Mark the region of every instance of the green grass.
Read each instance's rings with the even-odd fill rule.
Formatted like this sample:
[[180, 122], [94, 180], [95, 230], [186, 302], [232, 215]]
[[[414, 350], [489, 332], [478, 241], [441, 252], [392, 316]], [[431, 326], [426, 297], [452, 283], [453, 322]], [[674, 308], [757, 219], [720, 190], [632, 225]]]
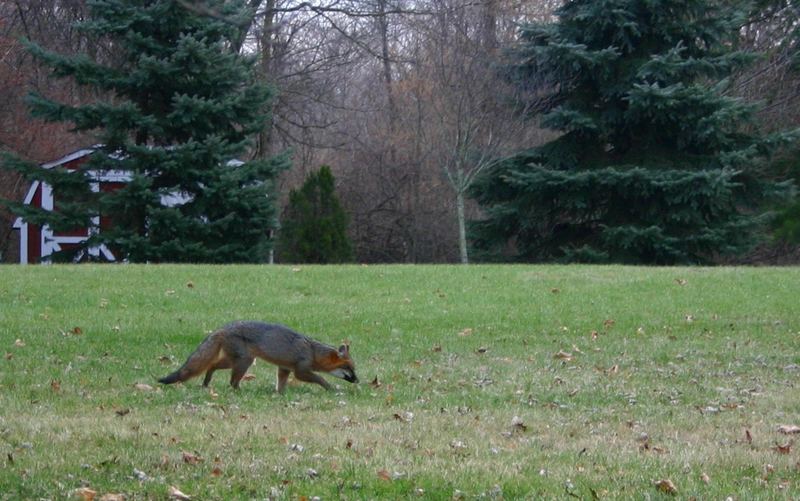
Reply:
[[[800, 445], [778, 431], [779, 425], [800, 425], [800, 268], [662, 268], [514, 266], [273, 266], [6, 266], [0, 272], [0, 500], [70, 498], [80, 486], [133, 499], [166, 499], [172, 486], [198, 499], [406, 499], [498, 498], [591, 499], [800, 499]], [[238, 393], [227, 386], [228, 371], [217, 373], [211, 392], [201, 389], [199, 378], [182, 385], [161, 388], [154, 380], [175, 369], [209, 331], [235, 318], [281, 322], [330, 344], [350, 341], [361, 385], [330, 379], [340, 390], [329, 394], [316, 385], [290, 384], [284, 396], [274, 393], [275, 369], [259, 361]], [[675, 496], [658, 491], [654, 482], [669, 479], [677, 489]], [[786, 455], [776, 446], [792, 444]]]

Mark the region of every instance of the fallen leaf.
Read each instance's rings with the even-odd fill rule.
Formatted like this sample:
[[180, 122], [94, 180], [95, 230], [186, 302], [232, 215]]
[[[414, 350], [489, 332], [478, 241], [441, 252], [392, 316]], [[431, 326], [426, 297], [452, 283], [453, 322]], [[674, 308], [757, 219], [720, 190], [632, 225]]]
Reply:
[[774, 450], [780, 454], [784, 454], [787, 455], [791, 453], [791, 450], [793, 445], [793, 441], [791, 441], [787, 443], [782, 445], [776, 443], [775, 447], [772, 449]]
[[142, 383], [136, 383], [135, 385], [134, 383], [134, 388], [139, 391], [152, 391], [155, 389], [150, 385]]
[[675, 281], [678, 285], [683, 286], [687, 284], [688, 283], [686, 279], [680, 278], [676, 278]]
[[606, 319], [603, 323], [604, 328], [607, 329], [611, 328], [615, 323], [615, 320], [611, 319]]
[[678, 493], [677, 489], [672, 481], [668, 479], [661, 479], [663, 480], [655, 481], [655, 485], [659, 491], [669, 494], [674, 495]]
[[191, 499], [190, 496], [182, 492], [174, 486], [170, 486], [168, 490], [168, 494], [171, 499], [181, 500], [185, 501]]
[[122, 417], [130, 413], [131, 411], [130, 409], [126, 408], [122, 409], [119, 409], [115, 410], [115, 412], [118, 416]]
[[413, 412], [405, 411], [401, 413], [394, 413], [393, 415], [394, 419], [405, 423], [409, 423], [413, 421], [414, 416]]
[[800, 426], [794, 425], [782, 425], [778, 427], [778, 432], [784, 434], [796, 434], [800, 433]]
[[73, 493], [74, 495], [81, 498], [84, 501], [93, 501], [97, 493], [97, 492], [87, 487], [82, 487], [74, 490]]
[[211, 474], [214, 477], [219, 477], [222, 475], [222, 471], [220, 467], [218, 466], [216, 466], [212, 469]]
[[700, 477], [701, 481], [706, 484], [709, 484], [710, 482], [710, 477], [704, 472], [702, 472]]
[[197, 464], [203, 460], [201, 457], [195, 454], [184, 451], [182, 453], [182, 458], [184, 462], [184, 463], [191, 464]]
[[599, 336], [599, 334], [597, 330], [592, 330], [590, 334], [591, 339], [593, 340], [597, 340]]
[[51, 387], [51, 391], [56, 392], [60, 392], [61, 388], [61, 384], [60, 381], [56, 380], [52, 380], [50, 385]]
[[115, 493], [107, 493], [102, 496], [99, 501], [125, 501], [127, 497], [123, 494]]
[[377, 476], [382, 480], [387, 481], [391, 481], [392, 479], [391, 475], [387, 470], [383, 469], [382, 469], [377, 472]]
[[378, 388], [382, 386], [377, 376], [376, 375], [373, 380], [370, 382], [370, 386], [377, 389]]
[[752, 444], [752, 437], [751, 433], [747, 428], [745, 431], [745, 439], [748, 444]]
[[570, 361], [573, 359], [573, 355], [571, 353], [561, 350], [554, 354], [552, 358], [557, 359], [565, 361]]

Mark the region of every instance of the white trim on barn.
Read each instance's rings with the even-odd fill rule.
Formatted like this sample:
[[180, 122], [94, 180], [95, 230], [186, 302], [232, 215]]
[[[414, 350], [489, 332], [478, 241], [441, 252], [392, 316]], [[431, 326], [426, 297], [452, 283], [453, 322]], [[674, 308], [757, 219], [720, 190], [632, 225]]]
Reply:
[[[53, 253], [62, 249], [62, 245], [73, 245], [83, 242], [100, 231], [100, 216], [94, 216], [91, 227], [86, 229], [86, 235], [58, 235], [47, 225], [37, 226], [31, 225], [18, 216], [14, 221], [13, 228], [20, 231], [20, 264], [30, 264], [29, 251], [35, 251], [35, 242], [31, 241], [38, 230], [39, 256], [32, 256], [42, 263], [49, 263]], [[132, 178], [130, 172], [118, 169], [106, 170], [86, 170], [92, 191], [99, 192], [103, 183], [129, 183]], [[32, 182], [23, 203], [30, 206], [33, 202], [39, 192], [39, 207], [48, 211], [53, 211], [55, 205], [52, 187], [45, 182], [36, 180]], [[103, 145], [95, 145], [68, 154], [54, 161], [39, 165], [44, 169], [50, 169], [77, 161], [97, 151]], [[160, 197], [161, 205], [169, 207], [177, 207], [192, 201], [193, 197], [189, 193], [178, 191], [176, 192], [162, 193]], [[100, 245], [81, 251], [75, 258], [80, 261], [84, 256], [101, 257], [109, 261], [118, 261], [107, 245]], [[235, 168], [245, 164], [241, 160], [233, 159], [226, 162], [227, 166]], [[112, 158], [122, 159], [120, 155], [111, 155]]]

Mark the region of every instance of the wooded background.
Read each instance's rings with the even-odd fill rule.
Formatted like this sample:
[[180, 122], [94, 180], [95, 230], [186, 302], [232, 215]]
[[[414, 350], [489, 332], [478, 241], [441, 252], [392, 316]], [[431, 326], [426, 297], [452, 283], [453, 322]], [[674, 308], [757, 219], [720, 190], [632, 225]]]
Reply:
[[[496, 70], [507, 49], [516, 44], [519, 23], [551, 21], [561, 2], [554, 0], [249, 0], [249, 6], [257, 12], [239, 50], [258, 57], [261, 78], [277, 87], [271, 126], [259, 136], [253, 155], [292, 152], [293, 168], [281, 176], [280, 192], [284, 197], [321, 165], [329, 165], [335, 177], [337, 193], [349, 217], [349, 231], [357, 262], [455, 262], [459, 260], [458, 212], [462, 206], [466, 218], [477, 216], [479, 208], [464, 195], [472, 178], [493, 159], [537, 145], [553, 137], [553, 132], [538, 128], [535, 121], [516, 118], [533, 112], [497, 98], [509, 84]], [[0, 144], [0, 148], [36, 162], [51, 161], [71, 151], [94, 143], [92, 136], [71, 134], [64, 125], [44, 123], [30, 118], [23, 98], [33, 90], [65, 103], [82, 104], [98, 98], [66, 80], [54, 80], [21, 45], [22, 37], [63, 54], [86, 52], [96, 59], [113, 58], [113, 47], [90, 41], [73, 26], [88, 14], [85, 0], [8, 0], [0, 4]], [[753, 8], [741, 31], [741, 47], [760, 55], [755, 64], [736, 74], [730, 93], [763, 105], [757, 119], [765, 131], [784, 129], [800, 124], [800, 72], [797, 68], [797, 32], [800, 7], [795, 0], [763, 0]], [[0, 261], [15, 262], [10, 213], [0, 211]], [[0, 198], [22, 198], [27, 185], [19, 176], [0, 170]], [[484, 152], [483, 157], [465, 164], [462, 154], [466, 147]], [[766, 261], [780, 258], [771, 250], [761, 256]], [[202, 6], [186, 0], [188, 9]], [[787, 178], [795, 164], [788, 161]]]

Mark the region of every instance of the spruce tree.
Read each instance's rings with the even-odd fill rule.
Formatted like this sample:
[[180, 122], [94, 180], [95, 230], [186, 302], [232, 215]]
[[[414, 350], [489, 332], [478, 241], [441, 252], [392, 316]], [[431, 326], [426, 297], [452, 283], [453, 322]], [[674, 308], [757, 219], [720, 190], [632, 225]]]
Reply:
[[[53, 186], [59, 211], [47, 213], [16, 205], [15, 210], [31, 223], [48, 224], [56, 230], [84, 226], [92, 228], [94, 234], [82, 247], [104, 244], [131, 262], [241, 262], [266, 260], [271, 245], [269, 234], [276, 224], [274, 180], [279, 171], [289, 166], [285, 156], [240, 162], [236, 160], [247, 154], [251, 137], [265, 127], [267, 106], [273, 90], [255, 81], [255, 61], [245, 58], [231, 50], [250, 14], [239, 1], [209, 0], [203, 5], [172, 0], [90, 0], [90, 18], [79, 26], [87, 35], [111, 48], [108, 62], [98, 62], [85, 55], [61, 55], [29, 43], [30, 51], [51, 69], [55, 77], [69, 77], [106, 98], [89, 105], [76, 106], [55, 102], [39, 94], [30, 95], [31, 114], [44, 120], [73, 123], [75, 130], [95, 133], [101, 146], [77, 172], [40, 169], [15, 159], [7, 159], [6, 166], [23, 171], [29, 179], [42, 179]], [[108, 192], [92, 191], [90, 171], [124, 170], [131, 180], [121, 189]], [[97, 231], [97, 214], [109, 217], [114, 226]]]
[[512, 259], [531, 261], [553, 260], [666, 264], [708, 262], [722, 254], [736, 254], [749, 249], [764, 224], [764, 204], [781, 200], [793, 189], [788, 182], [775, 182], [762, 175], [771, 152], [790, 135], [761, 135], [752, 127], [753, 107], [725, 94], [730, 73], [750, 61], [748, 56], [734, 49], [743, 13], [728, 5], [700, 0], [570, 0], [558, 11], [558, 23], [524, 25], [511, 74], [525, 87], [544, 78], [547, 85], [533, 89], [539, 98], [547, 92], [549, 106], [540, 123], [560, 133], [557, 139], [508, 159], [479, 179], [472, 193], [484, 209], [486, 217], [472, 226], [474, 247], [487, 252], [505, 251]]
[[316, 172], [310, 173], [299, 190], [290, 190], [289, 202], [282, 220], [282, 227], [279, 234], [279, 257], [283, 262], [304, 263], [340, 263], [353, 261], [352, 247], [346, 232], [347, 228], [347, 216], [335, 193], [333, 174], [328, 166], [323, 166]]

